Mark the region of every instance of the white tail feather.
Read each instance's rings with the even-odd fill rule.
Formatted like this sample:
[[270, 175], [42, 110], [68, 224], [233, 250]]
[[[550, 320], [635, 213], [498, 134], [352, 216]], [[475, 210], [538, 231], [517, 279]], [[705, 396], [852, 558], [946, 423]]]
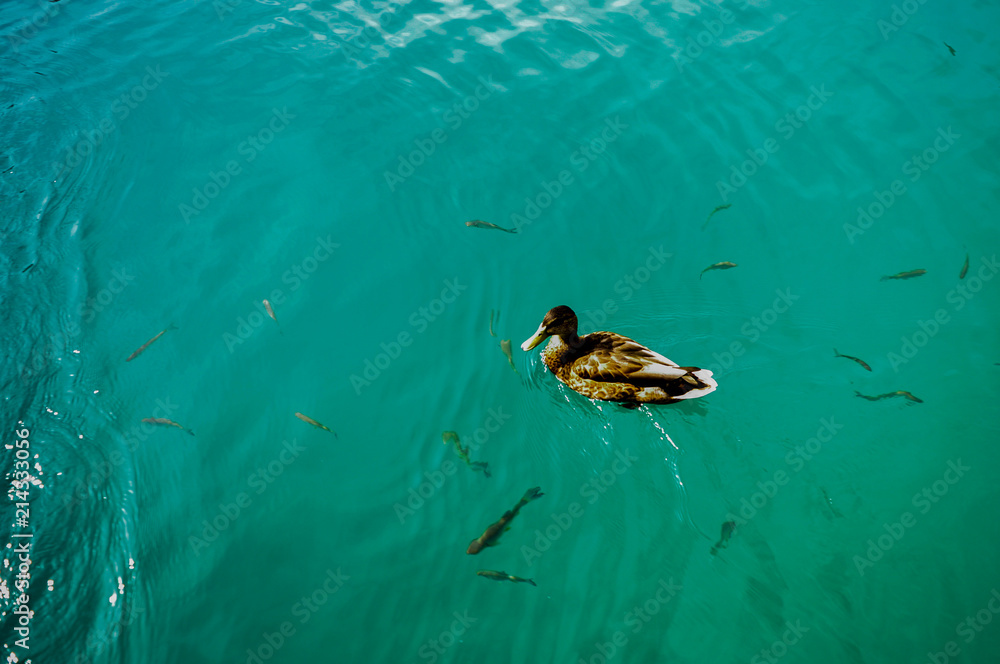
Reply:
[[691, 390], [682, 395], [673, 397], [678, 400], [697, 398], [704, 396], [713, 392], [717, 389], [717, 382], [712, 378], [713, 372], [707, 369], [701, 369], [691, 374], [707, 385], [704, 387]]

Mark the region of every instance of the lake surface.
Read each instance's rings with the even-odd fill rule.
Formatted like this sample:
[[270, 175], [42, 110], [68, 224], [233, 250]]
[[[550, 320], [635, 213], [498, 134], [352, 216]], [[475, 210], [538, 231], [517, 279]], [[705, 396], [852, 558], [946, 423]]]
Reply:
[[[993, 662], [1000, 651], [1000, 527], [996, 518], [1000, 381], [1000, 174], [1000, 7], [993, 3], [835, 3], [281, 2], [241, 0], [130, 3], [65, 1], [0, 7], [3, 60], [0, 157], [3, 465], [11, 500], [3, 507], [7, 546], [0, 590], [5, 661], [170, 663], [355, 662], [811, 662]], [[564, 387], [522, 343], [560, 303], [576, 309], [582, 331], [616, 330], [684, 365], [711, 368], [720, 387], [702, 400], [631, 410], [587, 399]], [[545, 494], [522, 509], [498, 545], [471, 557], [465, 548], [534, 486]], [[491, 476], [465, 463], [441, 434], [452, 430]], [[496, 582], [475, 573], [499, 570], [538, 584]], [[713, 555], [724, 522], [733, 534]], [[470, 219], [518, 231], [465, 226]], [[513, 369], [499, 346], [511, 340]]]

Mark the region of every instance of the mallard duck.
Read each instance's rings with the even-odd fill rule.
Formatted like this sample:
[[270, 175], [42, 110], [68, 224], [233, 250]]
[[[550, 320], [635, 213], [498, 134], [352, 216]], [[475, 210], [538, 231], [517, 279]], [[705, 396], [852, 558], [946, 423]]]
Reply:
[[551, 309], [545, 316], [537, 331], [521, 345], [522, 350], [529, 351], [551, 337], [541, 356], [544, 363], [557, 378], [572, 389], [589, 398], [628, 404], [652, 403], [663, 404], [705, 396], [718, 388], [710, 370], [687, 366], [683, 367], [629, 338], [613, 332], [599, 331], [578, 337], [578, 318], [570, 307], [563, 305]]

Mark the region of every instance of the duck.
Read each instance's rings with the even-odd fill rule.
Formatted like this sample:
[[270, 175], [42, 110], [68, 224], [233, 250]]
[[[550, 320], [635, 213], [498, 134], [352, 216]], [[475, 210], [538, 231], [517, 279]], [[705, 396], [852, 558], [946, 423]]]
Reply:
[[535, 333], [520, 346], [524, 352], [530, 351], [549, 338], [548, 343], [541, 354], [542, 361], [557, 379], [575, 391], [588, 398], [619, 403], [624, 406], [634, 408], [641, 404], [666, 404], [705, 396], [718, 389], [711, 370], [690, 366], [678, 366], [675, 362], [627, 337], [613, 332], [599, 331], [578, 337], [578, 317], [569, 306], [561, 305], [549, 310]]

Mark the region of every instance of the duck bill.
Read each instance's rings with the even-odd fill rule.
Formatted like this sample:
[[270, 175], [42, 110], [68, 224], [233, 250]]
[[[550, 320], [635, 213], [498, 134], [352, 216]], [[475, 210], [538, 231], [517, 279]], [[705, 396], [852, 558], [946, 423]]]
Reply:
[[543, 326], [541, 324], [538, 329], [531, 337], [521, 344], [521, 349], [526, 352], [532, 350], [548, 338], [550, 335], [543, 330]]

